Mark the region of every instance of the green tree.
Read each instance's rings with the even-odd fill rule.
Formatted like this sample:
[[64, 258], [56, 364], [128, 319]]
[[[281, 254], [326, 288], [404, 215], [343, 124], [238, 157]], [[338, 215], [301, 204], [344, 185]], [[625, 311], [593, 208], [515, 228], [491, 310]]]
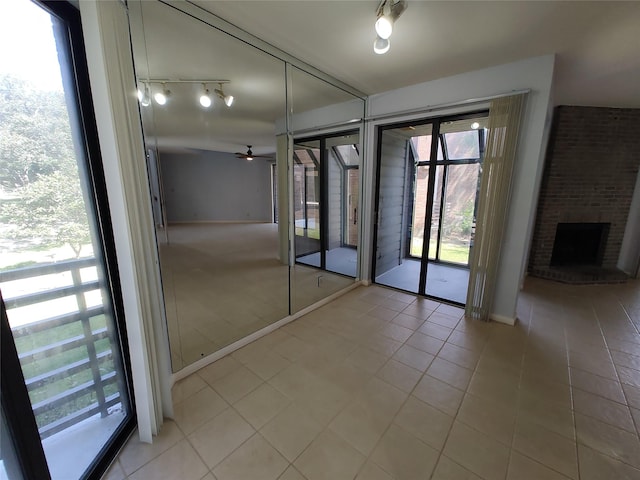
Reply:
[[90, 242], [88, 223], [83, 196], [79, 180], [68, 115], [63, 92], [47, 92], [36, 90], [27, 83], [10, 76], [0, 76], [0, 194], [0, 219], [3, 224], [3, 235], [12, 240], [26, 241], [30, 245], [45, 248], [69, 244], [78, 258], [83, 244]]
[[50, 174], [66, 165], [75, 165], [75, 160], [67, 111], [63, 92], [45, 92], [35, 89], [26, 82], [11, 76], [3, 75], [0, 79], [0, 186], [9, 191], [22, 187], [34, 180], [40, 175]]
[[76, 175], [75, 179], [69, 176], [68, 172], [58, 171], [51, 174], [43, 176], [21, 188], [19, 197], [2, 203], [2, 220], [8, 224], [8, 236], [15, 240], [24, 240], [41, 247], [58, 246], [68, 244], [73, 250], [77, 258], [80, 254], [82, 246], [90, 242], [88, 223], [82, 192]]

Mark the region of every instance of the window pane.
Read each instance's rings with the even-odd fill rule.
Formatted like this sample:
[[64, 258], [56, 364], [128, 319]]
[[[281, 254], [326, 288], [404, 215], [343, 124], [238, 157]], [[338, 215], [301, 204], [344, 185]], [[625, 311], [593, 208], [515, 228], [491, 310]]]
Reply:
[[449, 133], [444, 135], [447, 148], [448, 159], [451, 160], [476, 159], [480, 157], [478, 132], [474, 130], [461, 132]]
[[346, 166], [355, 166], [359, 165], [359, 155], [357, 150], [356, 145], [350, 144], [352, 145], [339, 145], [336, 147], [339, 153], [342, 160]]
[[439, 165], [436, 170], [434, 193], [432, 215], [432, 219], [430, 231], [429, 254], [428, 258], [432, 260], [436, 259], [438, 242], [438, 230], [440, 226], [441, 219], [440, 216], [444, 172], [444, 166]]
[[347, 222], [346, 231], [345, 244], [351, 246], [357, 246], [358, 238], [358, 226], [357, 222], [358, 216], [359, 182], [359, 169], [357, 168], [347, 169], [347, 177], [346, 186], [347, 190], [346, 194], [347, 198], [346, 203], [347, 213], [345, 216]]
[[327, 162], [326, 177], [327, 198], [326, 203], [327, 229], [324, 233], [327, 248], [326, 253], [326, 270], [351, 277], [355, 277], [357, 273], [357, 252], [353, 247], [357, 247], [357, 222], [358, 186], [359, 177], [358, 173], [359, 155], [354, 143], [333, 145], [342, 142], [358, 142], [358, 134], [331, 137], [325, 138], [326, 158]]
[[410, 256], [414, 257], [421, 258], [422, 254], [424, 239], [425, 214], [426, 210], [428, 187], [429, 167], [424, 165], [416, 166], [416, 171], [414, 185], [414, 197], [411, 228], [410, 249]]
[[11, 19], [11, 52], [0, 68], [0, 135], [2, 148], [0, 170], [2, 253], [0, 260], [0, 284], [34, 414], [52, 478], [68, 480], [81, 477], [130, 414], [118, 336], [112, 314], [112, 301], [101, 254], [102, 244], [95, 225], [95, 214], [84, 154], [84, 135], [76, 115], [75, 86], [65, 38], [65, 25], [35, 4], [25, 0], [6, 1], [0, 15]]
[[476, 197], [480, 167], [479, 163], [459, 165], [450, 165], [447, 174], [447, 182], [441, 239], [440, 260], [460, 264], [468, 264]]
[[306, 148], [294, 147], [294, 158], [298, 160], [294, 164], [294, 203], [295, 225], [295, 253], [297, 261], [308, 265], [321, 267], [320, 247], [320, 204], [319, 165], [320, 153], [319, 148], [311, 148], [320, 142], [314, 142]]
[[[431, 135], [424, 135], [420, 136], [417, 136], [410, 138], [417, 156], [415, 160], [417, 162], [428, 162], [430, 159], [431, 139]], [[442, 149], [442, 145], [438, 141], [437, 160], [444, 160]], [[431, 129], [430, 124], [427, 128]]]

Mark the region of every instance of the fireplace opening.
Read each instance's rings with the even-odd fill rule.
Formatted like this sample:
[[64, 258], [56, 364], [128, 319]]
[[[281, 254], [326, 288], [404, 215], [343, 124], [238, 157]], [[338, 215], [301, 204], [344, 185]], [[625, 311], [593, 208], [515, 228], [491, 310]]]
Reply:
[[609, 223], [558, 223], [552, 253], [550, 266], [601, 266], [603, 257], [610, 225]]

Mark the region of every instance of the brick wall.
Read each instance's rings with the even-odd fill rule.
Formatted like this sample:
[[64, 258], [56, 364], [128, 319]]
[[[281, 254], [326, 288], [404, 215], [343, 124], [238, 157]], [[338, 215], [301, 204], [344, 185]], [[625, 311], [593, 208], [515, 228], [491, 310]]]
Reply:
[[602, 262], [604, 267], [614, 267], [618, 258], [640, 161], [640, 109], [631, 109], [561, 106], [554, 111], [553, 129], [548, 149], [537, 212], [536, 222], [529, 263], [530, 269], [549, 266], [557, 224], [562, 223], [602, 222], [611, 224]]

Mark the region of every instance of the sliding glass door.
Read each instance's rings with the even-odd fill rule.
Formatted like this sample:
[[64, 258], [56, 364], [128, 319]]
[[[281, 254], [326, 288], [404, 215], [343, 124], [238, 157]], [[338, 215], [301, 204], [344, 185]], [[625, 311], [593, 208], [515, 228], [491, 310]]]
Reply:
[[0, 263], [0, 284], [2, 303], [2, 435], [14, 447], [11, 456], [3, 443], [0, 478], [48, 478], [70, 480], [100, 475], [134, 425], [119, 286], [95, 127], [93, 123], [78, 11], [67, 2], [38, 4], [23, 0], [4, 3], [0, 13], [13, 23], [12, 54], [0, 69], [2, 159], [0, 189], [2, 196], [1, 225], [3, 254]]
[[296, 263], [306, 265], [352, 277], [356, 277], [357, 261], [358, 224], [359, 166], [360, 156], [358, 151], [359, 137], [354, 131], [344, 134], [318, 137], [295, 141], [294, 146], [294, 198]]
[[378, 135], [378, 171], [377, 184], [374, 277], [377, 283], [458, 303], [465, 303], [468, 280], [468, 266], [473, 240], [473, 234], [485, 135], [486, 113], [481, 113], [379, 128]]

